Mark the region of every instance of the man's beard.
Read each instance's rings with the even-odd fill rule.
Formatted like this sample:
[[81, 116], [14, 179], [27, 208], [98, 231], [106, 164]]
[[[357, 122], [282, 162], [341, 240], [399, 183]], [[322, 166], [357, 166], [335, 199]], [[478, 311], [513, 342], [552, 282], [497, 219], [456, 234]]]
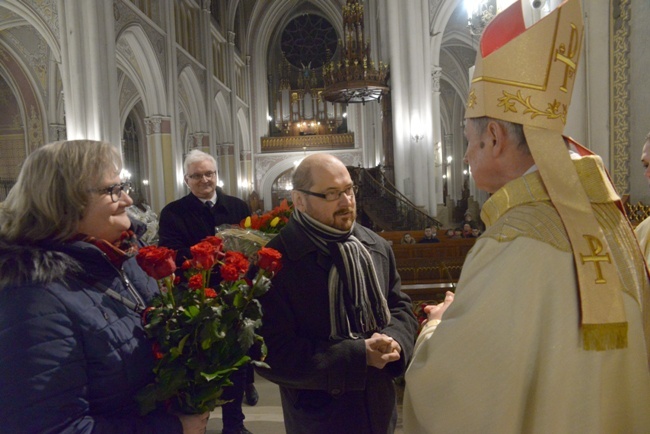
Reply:
[[[334, 219], [333, 223], [335, 228], [341, 230], [349, 230], [355, 221], [356, 219], [356, 209], [354, 208], [345, 209], [339, 210], [334, 213]], [[348, 219], [344, 220], [338, 219], [336, 218], [343, 215], [347, 215]]]

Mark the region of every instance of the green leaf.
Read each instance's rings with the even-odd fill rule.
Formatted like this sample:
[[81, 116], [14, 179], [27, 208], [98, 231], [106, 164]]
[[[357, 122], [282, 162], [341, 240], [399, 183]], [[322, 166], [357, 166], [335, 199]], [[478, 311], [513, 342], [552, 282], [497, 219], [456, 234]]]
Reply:
[[190, 306], [186, 306], [185, 314], [190, 318], [192, 318], [196, 317], [199, 313], [200, 311], [198, 307], [194, 305], [188, 305]]
[[245, 318], [242, 323], [242, 326], [238, 337], [238, 341], [240, 344], [246, 351], [252, 346], [255, 339], [255, 331], [256, 325], [255, 321]]

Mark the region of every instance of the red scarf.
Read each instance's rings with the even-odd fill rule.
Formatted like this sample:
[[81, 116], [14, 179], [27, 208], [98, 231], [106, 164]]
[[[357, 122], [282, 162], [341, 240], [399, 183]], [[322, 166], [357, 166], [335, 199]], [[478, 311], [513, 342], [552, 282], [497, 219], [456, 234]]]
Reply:
[[114, 243], [111, 243], [102, 239], [98, 239], [88, 235], [82, 234], [78, 234], [74, 236], [69, 240], [70, 242], [81, 241], [92, 244], [99, 248], [102, 252], [106, 254], [110, 262], [116, 267], [121, 268], [122, 264], [128, 259], [136, 255], [139, 247], [137, 237], [132, 230], [122, 232], [120, 239]]

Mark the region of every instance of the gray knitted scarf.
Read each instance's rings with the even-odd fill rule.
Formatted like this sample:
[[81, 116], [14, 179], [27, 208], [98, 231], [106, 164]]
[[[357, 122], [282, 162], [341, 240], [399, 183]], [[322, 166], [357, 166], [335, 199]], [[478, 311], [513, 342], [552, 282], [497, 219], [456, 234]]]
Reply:
[[302, 227], [320, 252], [332, 258], [333, 262], [328, 279], [330, 318], [330, 339], [367, 337], [385, 327], [390, 322], [390, 314], [385, 297], [381, 290], [372, 259], [367, 249], [352, 233], [354, 226], [348, 231], [341, 231], [320, 223], [306, 214], [295, 209], [292, 216], [298, 225]]

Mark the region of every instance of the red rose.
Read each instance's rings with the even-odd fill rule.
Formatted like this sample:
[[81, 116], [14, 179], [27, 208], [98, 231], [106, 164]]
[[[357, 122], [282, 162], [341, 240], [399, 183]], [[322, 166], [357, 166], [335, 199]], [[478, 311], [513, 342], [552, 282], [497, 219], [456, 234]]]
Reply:
[[187, 270], [191, 268], [192, 265], [190, 260], [186, 260], [182, 263], [181, 267], [183, 270]]
[[197, 244], [191, 247], [190, 248], [193, 258], [193, 263], [195, 267], [199, 269], [203, 269], [207, 270], [212, 268], [215, 264], [217, 260], [218, 255], [220, 248], [207, 241], [202, 241]]
[[204, 291], [205, 297], [209, 298], [213, 298], [217, 296], [217, 295], [216, 291], [212, 288], [205, 288]]
[[235, 267], [240, 274], [244, 274], [248, 269], [250, 264], [248, 260], [244, 254], [240, 252], [236, 251], [227, 251], [224, 261], [225, 264], [229, 264]]
[[222, 239], [216, 236], [209, 236], [202, 240], [208, 242], [219, 249], [220, 250], [222, 249], [223, 241]]
[[273, 273], [277, 273], [282, 267], [281, 259], [282, 255], [276, 250], [271, 248], [263, 247], [258, 251], [258, 260], [257, 265], [261, 268], [268, 272]]
[[221, 266], [220, 270], [221, 276], [224, 281], [238, 281], [240, 274], [236, 267], [232, 264], [226, 263]]
[[175, 264], [176, 251], [164, 247], [150, 246], [146, 246], [139, 249], [136, 259], [137, 262], [144, 271], [150, 276], [157, 280], [159, 280], [171, 275], [176, 271], [176, 262]]
[[199, 289], [203, 287], [203, 278], [202, 274], [195, 274], [189, 278], [188, 284], [189, 288], [194, 289]]
[[160, 348], [160, 344], [158, 342], [154, 342], [152, 345], [152, 350], [155, 358], [158, 359], [158, 360], [163, 358], [164, 356]]

